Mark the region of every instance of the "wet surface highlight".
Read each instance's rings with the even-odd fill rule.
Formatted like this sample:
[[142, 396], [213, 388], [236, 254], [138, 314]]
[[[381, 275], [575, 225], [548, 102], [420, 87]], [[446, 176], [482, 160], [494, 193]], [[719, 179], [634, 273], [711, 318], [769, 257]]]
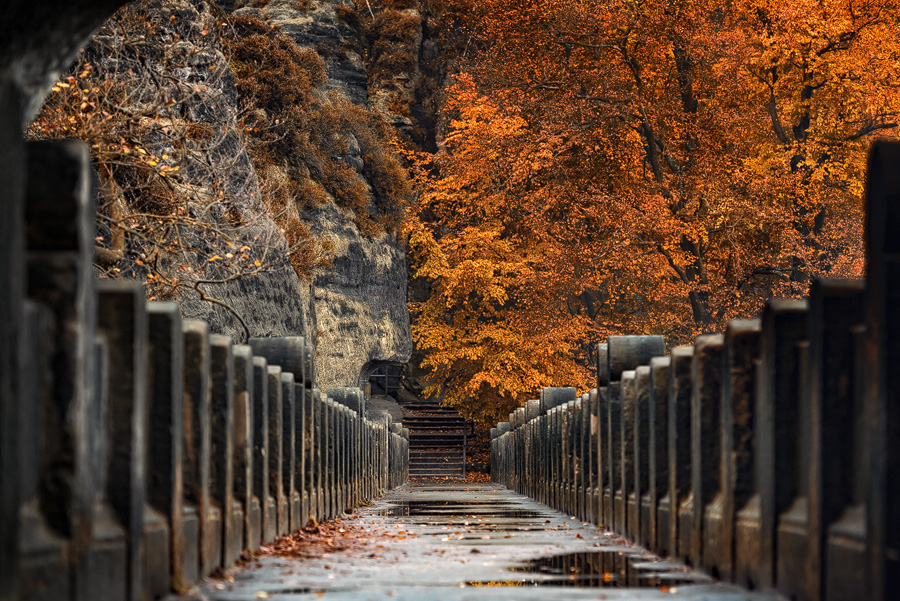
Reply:
[[355, 544], [343, 546], [335, 537], [335, 545], [295, 557], [258, 557], [227, 581], [209, 582], [200, 593], [208, 601], [248, 601], [258, 599], [289, 601], [324, 598], [331, 600], [420, 601], [424, 600], [461, 601], [496, 599], [521, 601], [555, 599], [596, 599], [600, 589], [605, 599], [671, 599], [675, 597], [711, 601], [778, 601], [778, 595], [746, 591], [720, 583], [677, 562], [664, 560], [610, 533], [555, 511], [495, 484], [405, 484], [339, 526], [353, 532]]

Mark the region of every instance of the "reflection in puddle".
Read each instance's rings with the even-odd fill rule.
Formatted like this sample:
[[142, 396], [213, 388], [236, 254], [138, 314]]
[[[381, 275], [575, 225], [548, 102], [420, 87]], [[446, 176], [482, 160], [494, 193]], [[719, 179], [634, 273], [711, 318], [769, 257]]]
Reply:
[[[572, 553], [539, 558], [509, 569], [514, 572], [539, 575], [539, 577], [510, 581], [509, 586], [564, 586], [587, 587], [669, 587], [676, 585], [712, 583], [712, 579], [693, 573], [687, 573], [667, 562], [649, 562], [645, 556], [613, 551], [593, 551]], [[473, 586], [506, 585], [499, 582], [495, 584], [483, 583], [468, 583]]]

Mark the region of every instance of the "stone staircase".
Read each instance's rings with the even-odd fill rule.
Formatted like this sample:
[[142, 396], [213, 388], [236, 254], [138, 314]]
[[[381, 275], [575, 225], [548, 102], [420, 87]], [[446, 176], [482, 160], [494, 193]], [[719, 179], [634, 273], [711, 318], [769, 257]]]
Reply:
[[409, 461], [409, 478], [425, 478], [432, 477], [465, 479], [465, 468], [467, 429], [467, 422], [453, 409], [433, 403], [415, 402], [403, 404], [403, 409], [410, 414], [403, 418], [403, 426], [409, 429], [410, 434]]

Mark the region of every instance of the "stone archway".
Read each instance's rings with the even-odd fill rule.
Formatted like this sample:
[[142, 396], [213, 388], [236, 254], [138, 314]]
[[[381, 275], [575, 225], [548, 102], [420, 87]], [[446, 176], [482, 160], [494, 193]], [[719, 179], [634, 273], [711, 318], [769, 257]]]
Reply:
[[[396, 389], [399, 385], [399, 381], [402, 377], [402, 371], [405, 363], [395, 361], [373, 360], [365, 363], [360, 371], [358, 382], [358, 387], [365, 390], [368, 384], [372, 383], [372, 377], [376, 378], [376, 385], [380, 382], [392, 382], [386, 386], [382, 384], [378, 392], [387, 392], [391, 388]], [[372, 389], [374, 394], [376, 389], [374, 385]], [[384, 380], [378, 378], [383, 376]]]

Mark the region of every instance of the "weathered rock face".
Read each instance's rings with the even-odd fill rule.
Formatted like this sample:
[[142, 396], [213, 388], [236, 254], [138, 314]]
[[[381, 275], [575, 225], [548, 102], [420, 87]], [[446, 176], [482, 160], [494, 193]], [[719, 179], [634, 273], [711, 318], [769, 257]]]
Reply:
[[[227, 174], [223, 181], [214, 182], [216, 177], [192, 173], [194, 185], [223, 192], [231, 208], [239, 212], [244, 223], [229, 232], [235, 244], [267, 247], [270, 267], [262, 272], [230, 280], [222, 274], [222, 262], [211, 258], [224, 252], [201, 225], [196, 231], [184, 230], [191, 246], [199, 249], [198, 257], [188, 261], [197, 279], [229, 280], [203, 286], [203, 291], [219, 303], [203, 300], [196, 291], [184, 286], [176, 293], [185, 317], [207, 320], [214, 332], [228, 334], [237, 342], [248, 336], [304, 335], [317, 345], [317, 387], [356, 386], [364, 382], [371, 368], [384, 362], [405, 363], [412, 351], [406, 290], [407, 272], [404, 246], [393, 236], [367, 237], [358, 230], [353, 214], [328, 202], [301, 215], [314, 236], [329, 241], [334, 249], [333, 268], [311, 282], [300, 281], [288, 260], [286, 239], [261, 202], [260, 185], [236, 116], [240, 111], [232, 67], [215, 37], [217, 8], [205, 0], [148, 0], [143, 9], [162, 16], [156, 34], [166, 60], [176, 60], [179, 77], [191, 83], [187, 89], [202, 89], [207, 103], [185, 96], [177, 81], [161, 95], [171, 99], [155, 120], [167, 118], [170, 110], [186, 122], [206, 127], [218, 137], [204, 159], [212, 171]], [[272, 0], [259, 7], [235, 7], [235, 2], [218, 1], [219, 9], [255, 16], [277, 27], [303, 47], [315, 50], [324, 60], [329, 79], [328, 87], [361, 106], [386, 104], [385, 93], [370, 97], [360, 34], [354, 29], [355, 13], [351, 0], [322, 0], [318, 1]], [[134, 84], [125, 73], [117, 71], [117, 59], [103, 56], [105, 42], [84, 51], [98, 70], [105, 68], [123, 88]], [[331, 157], [352, 167], [363, 181], [366, 158], [356, 139], [349, 139], [347, 156]], [[229, 226], [227, 212], [210, 211], [195, 203], [188, 208], [191, 217], [214, 226]], [[122, 273], [141, 272], [141, 246], [127, 250], [119, 266]], [[157, 155], [174, 154], [163, 138], [150, 136], [141, 142]], [[43, 79], [55, 78], [52, 65], [43, 70]], [[42, 96], [38, 93], [27, 101], [33, 106]], [[420, 35], [411, 41], [416, 48], [421, 41]], [[413, 97], [408, 89], [404, 94], [407, 102]]]
[[[353, 214], [330, 203], [302, 216], [310, 222], [312, 234], [332, 242], [334, 258], [332, 269], [317, 278], [313, 285], [316, 328], [309, 331], [317, 346], [317, 384], [322, 387], [356, 386], [364, 384], [373, 366], [383, 362], [404, 363], [409, 360], [412, 348], [407, 300], [407, 274], [405, 250], [395, 237], [387, 235], [374, 239], [362, 235], [354, 223]], [[298, 2], [291, 0], [274, 0], [261, 7], [249, 6], [237, 9], [237, 14], [254, 16], [279, 27], [300, 46], [316, 50], [324, 58], [330, 87], [344, 94], [353, 102], [364, 106], [370, 101], [367, 84], [368, 78], [360, 53], [358, 32], [341, 15], [355, 10], [350, 0], [325, 0], [309, 3], [306, 10], [297, 9]], [[349, 156], [341, 158], [362, 176], [363, 161], [358, 146], [351, 139]]]
[[378, 362], [404, 363], [409, 360], [412, 349], [406, 291], [406, 262], [404, 249], [387, 234], [376, 241], [361, 236], [349, 217], [332, 204], [313, 214], [313, 232], [332, 241], [335, 249], [335, 259], [332, 271], [316, 279], [315, 286], [315, 303], [318, 328], [317, 349], [317, 379], [329, 385], [362, 386]]
[[324, 59], [329, 79], [329, 87], [338, 90], [355, 103], [364, 106], [368, 100], [367, 85], [368, 77], [360, 52], [358, 33], [340, 14], [356, 11], [352, 0], [310, 0], [304, 3], [293, 0], [272, 0], [261, 6], [250, 5], [236, 9], [234, 14], [254, 16], [278, 27], [301, 47], [313, 49]]

